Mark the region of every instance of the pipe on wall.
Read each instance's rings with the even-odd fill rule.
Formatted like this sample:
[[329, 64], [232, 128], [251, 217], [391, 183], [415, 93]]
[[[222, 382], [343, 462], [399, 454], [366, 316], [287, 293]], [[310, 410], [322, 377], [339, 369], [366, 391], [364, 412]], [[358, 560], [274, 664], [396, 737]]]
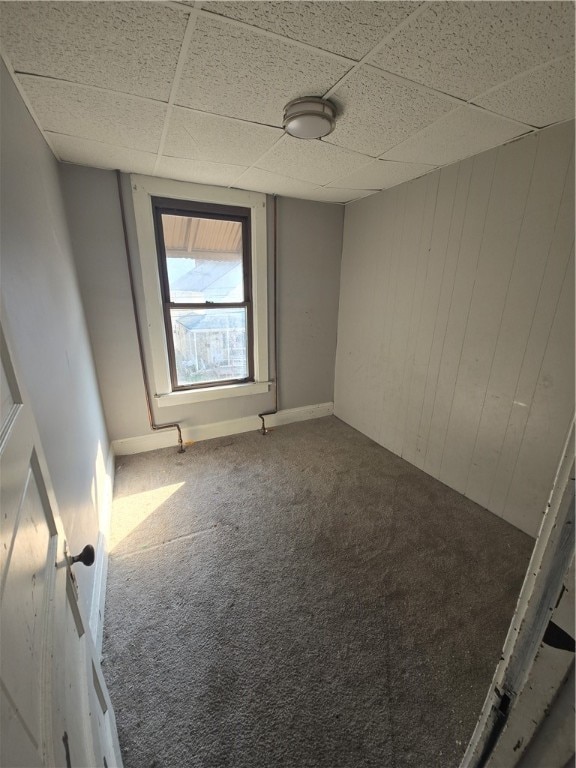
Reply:
[[278, 295], [277, 284], [277, 267], [278, 263], [277, 254], [277, 196], [274, 194], [273, 227], [273, 268], [274, 272], [273, 277], [274, 313], [274, 370], [275, 392], [275, 406], [273, 410], [266, 411], [258, 414], [262, 424], [260, 431], [263, 436], [269, 433], [265, 423], [265, 417], [271, 415], [278, 413], [279, 395], [278, 352], [278, 318], [277, 299]]
[[145, 359], [139, 314], [136, 297], [129, 242], [128, 238], [124, 200], [121, 184], [121, 174], [119, 170], [116, 170], [116, 175], [121, 216], [123, 232], [125, 252], [127, 264], [133, 309], [141, 368], [144, 386], [147, 414], [150, 427], [153, 431], [158, 431], [168, 429], [176, 429], [177, 433], [178, 446], [178, 453], [185, 453], [183, 442], [181, 428], [177, 422], [158, 424], [155, 421], [151, 401], [149, 383]]

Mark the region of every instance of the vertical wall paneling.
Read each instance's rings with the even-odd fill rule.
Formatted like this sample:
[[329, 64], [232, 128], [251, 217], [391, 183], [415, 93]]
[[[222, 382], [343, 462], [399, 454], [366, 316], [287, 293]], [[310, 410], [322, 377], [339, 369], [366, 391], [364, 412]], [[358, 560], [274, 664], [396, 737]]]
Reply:
[[[387, 262], [384, 290], [381, 295], [382, 301], [379, 306], [376, 297], [374, 303], [374, 338], [381, 336], [382, 342], [378, 361], [379, 369], [373, 377], [373, 382], [374, 391], [372, 396], [376, 398], [379, 406], [373, 413], [367, 413], [367, 419], [373, 422], [373, 427], [382, 444], [389, 448], [390, 433], [383, 435], [381, 427], [385, 414], [389, 413], [390, 405], [389, 399], [390, 391], [385, 378], [391, 374], [385, 361], [389, 360], [392, 338], [395, 304], [395, 287], [397, 278], [406, 190], [399, 186], [390, 196], [393, 202], [390, 206], [392, 217], [384, 219], [388, 229], [388, 238], [384, 241], [392, 257]], [[359, 262], [356, 267], [359, 271], [363, 271], [363, 265]], [[371, 358], [373, 350], [369, 347], [368, 353]], [[381, 251], [378, 250], [379, 261], [381, 261]], [[370, 343], [375, 343], [373, 338]]]
[[384, 371], [384, 379], [387, 384], [386, 390], [390, 395], [383, 403], [382, 417], [390, 427], [385, 441], [393, 452], [398, 452], [395, 424], [401, 401], [401, 389], [407, 337], [407, 326], [411, 310], [417, 249], [418, 227], [410, 227], [411, 217], [419, 218], [419, 212], [423, 210], [422, 195], [423, 185], [417, 184], [399, 188], [402, 215], [398, 217], [396, 224], [397, 243], [395, 265], [395, 279], [393, 284], [402, 286], [403, 293], [399, 301], [399, 291], [395, 291], [388, 301], [388, 315], [386, 324], [390, 331], [387, 341], [387, 358], [389, 362]]
[[410, 377], [405, 394], [407, 398], [402, 455], [407, 456], [412, 463], [416, 463], [416, 443], [421, 415], [421, 404], [424, 392], [428, 358], [426, 354], [426, 346], [422, 342], [426, 329], [425, 323], [427, 315], [425, 305], [430, 296], [428, 277], [432, 274], [431, 262], [433, 258], [431, 245], [440, 177], [439, 173], [426, 175], [427, 187], [426, 209], [420, 246], [422, 261], [420, 275], [423, 284], [416, 290], [414, 320], [411, 331], [414, 337], [409, 369]]
[[526, 405], [519, 405], [514, 396], [523, 358], [525, 354], [532, 320], [558, 215], [570, 158], [570, 142], [555, 143], [549, 134], [545, 134], [538, 145], [533, 173], [522, 224], [516, 247], [512, 272], [507, 290], [506, 299], [472, 457], [468, 470], [466, 493], [485, 506], [489, 503], [493, 478], [502, 447], [510, 412], [514, 408], [526, 409]]
[[[382, 394], [380, 385], [384, 339], [380, 325], [382, 298], [389, 281], [390, 262], [379, 258], [381, 244], [386, 243], [389, 248], [394, 232], [394, 205], [384, 206], [381, 196], [373, 195], [371, 209], [372, 226], [365, 230], [370, 239], [369, 243], [371, 268], [367, 272], [375, 277], [367, 287], [368, 293], [367, 322], [365, 330], [368, 345], [372, 350], [372, 354], [368, 357], [364, 377], [364, 399], [366, 417], [364, 425], [364, 432], [376, 441], [379, 436], [379, 418], [382, 406]], [[374, 418], [370, 418], [370, 414], [374, 414]]]
[[455, 281], [469, 189], [472, 169], [472, 161], [466, 161], [458, 165], [458, 177], [446, 251], [441, 289], [437, 312], [429, 369], [429, 391], [434, 394], [430, 415], [424, 469], [431, 474], [437, 474], [440, 464], [442, 444], [439, 438], [442, 430], [437, 430], [433, 417], [438, 389], [438, 382], [442, 367], [442, 357], [445, 347], [446, 333], [451, 305], [458, 303], [461, 297], [454, 295]]
[[403, 454], [408, 428], [408, 421], [412, 414], [411, 401], [419, 329], [422, 321], [422, 303], [426, 288], [429, 265], [430, 247], [439, 179], [438, 174], [429, 174], [420, 181], [425, 187], [425, 198], [418, 246], [417, 261], [417, 270], [412, 301], [412, 306], [410, 326], [408, 332], [409, 343], [406, 354], [402, 390], [402, 407], [398, 415], [396, 428], [399, 442], [399, 453]]
[[421, 245], [422, 237], [426, 235], [423, 230], [424, 216], [426, 209], [426, 178], [408, 187], [407, 204], [403, 224], [403, 247], [400, 257], [402, 268], [402, 279], [396, 296], [406, 297], [400, 303], [395, 313], [396, 324], [393, 328], [392, 338], [396, 348], [391, 357], [398, 360], [398, 370], [396, 374], [397, 386], [393, 389], [397, 392], [392, 421], [392, 448], [395, 453], [401, 454], [404, 440], [404, 430], [408, 400], [409, 381], [411, 377], [411, 362], [414, 356], [415, 338], [413, 330], [415, 324], [414, 317], [418, 314], [415, 300], [417, 287], [422, 285]]
[[[500, 149], [487, 214], [484, 234], [459, 368], [455, 393], [449, 420], [442, 460], [438, 475], [443, 482], [461, 492], [465, 492], [469, 469], [484, 402], [513, 263], [520, 230], [523, 221], [536, 148], [536, 136]], [[426, 471], [435, 470], [433, 466], [425, 464]]]
[[345, 219], [334, 411], [338, 416], [404, 458], [535, 536], [574, 406], [573, 246], [574, 238], [573, 123], [569, 121], [348, 206]]
[[[436, 362], [433, 355], [438, 346], [437, 317], [446, 264], [446, 250], [455, 202], [458, 177], [458, 167], [454, 165], [439, 172], [440, 176], [433, 228], [426, 288], [424, 299], [421, 334], [417, 348], [417, 359], [423, 375], [422, 382], [423, 386], [421, 401], [414, 406], [419, 413], [415, 444], [414, 465], [423, 468], [430, 425], [436, 376]], [[407, 452], [411, 449], [408, 442]]]
[[526, 425], [505, 502], [503, 516], [520, 527], [526, 510], [532, 509], [536, 500], [540, 513], [536, 520], [538, 528], [541, 521], [550, 487], [547, 480], [559, 463], [561, 450], [558, 444], [557, 435], [568, 432], [566, 414], [574, 411], [574, 254], [572, 252], [543, 360]]
[[467, 203], [461, 236], [453, 290], [444, 339], [431, 419], [430, 432], [434, 437], [435, 450], [427, 452], [431, 461], [437, 461], [444, 448], [450, 413], [453, 401], [459, 367], [470, 310], [478, 263], [483, 237], [486, 214], [492, 186], [497, 154], [495, 150], [474, 160], [467, 197]]
[[[383, 329], [384, 333], [383, 360], [386, 361], [381, 372], [382, 396], [379, 431], [382, 444], [392, 450], [393, 440], [391, 421], [394, 414], [394, 402], [398, 394], [394, 386], [397, 368], [397, 360], [392, 358], [392, 350], [394, 346], [394, 335], [396, 315], [398, 305], [396, 288], [403, 266], [401, 262], [406, 209], [407, 185], [401, 185], [395, 192], [395, 211], [392, 235], [392, 251], [391, 268], [388, 280], [387, 293], [384, 306]], [[382, 423], [390, 424], [390, 430], [382, 432]], [[359, 263], [356, 268], [363, 269]]]
[[531, 321], [528, 340], [521, 365], [511, 410], [507, 421], [504, 439], [492, 484], [488, 507], [503, 515], [505, 501], [518, 455], [518, 446], [522, 443], [530, 409], [547, 345], [557, 304], [570, 260], [574, 258], [573, 250], [574, 234], [573, 220], [574, 214], [574, 156], [572, 148], [572, 154], [568, 167], [561, 202], [545, 267], [544, 274]]

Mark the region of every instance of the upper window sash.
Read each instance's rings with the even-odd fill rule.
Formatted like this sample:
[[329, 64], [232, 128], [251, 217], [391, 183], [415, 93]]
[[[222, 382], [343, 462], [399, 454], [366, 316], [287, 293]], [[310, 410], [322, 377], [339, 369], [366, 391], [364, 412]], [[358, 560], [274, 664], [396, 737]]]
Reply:
[[[181, 202], [167, 199], [152, 198], [153, 214], [154, 218], [159, 268], [163, 299], [164, 303], [168, 302], [173, 306], [186, 306], [190, 307], [215, 305], [222, 306], [245, 306], [251, 302], [252, 294], [251, 243], [251, 209], [234, 206], [221, 206], [196, 204], [192, 201], [185, 205], [186, 201]], [[163, 219], [164, 215], [185, 218], [196, 221], [211, 220], [238, 223], [241, 229], [243, 286], [243, 299], [236, 301], [223, 301], [214, 296], [203, 301], [186, 301], [180, 298], [173, 296], [169, 282]]]

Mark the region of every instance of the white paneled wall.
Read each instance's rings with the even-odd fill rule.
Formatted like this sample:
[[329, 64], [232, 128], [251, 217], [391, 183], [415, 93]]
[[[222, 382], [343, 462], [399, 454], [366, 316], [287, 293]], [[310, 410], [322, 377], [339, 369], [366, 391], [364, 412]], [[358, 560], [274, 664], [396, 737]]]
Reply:
[[570, 122], [540, 132], [347, 206], [345, 219], [336, 370], [335, 414], [387, 448], [532, 535], [536, 535], [574, 409], [574, 124]]

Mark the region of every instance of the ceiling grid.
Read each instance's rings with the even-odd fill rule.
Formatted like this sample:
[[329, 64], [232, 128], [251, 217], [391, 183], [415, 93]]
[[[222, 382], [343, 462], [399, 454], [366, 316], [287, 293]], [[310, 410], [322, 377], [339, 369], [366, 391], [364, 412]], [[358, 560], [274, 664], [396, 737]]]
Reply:
[[[30, 111], [56, 157], [64, 161], [330, 202], [348, 202], [390, 187], [574, 116], [574, 4], [570, 2], [446, 2], [301, 0], [297, 2], [226, 0], [207, 2], [36, 2], [0, 2], [0, 51]], [[337, 107], [336, 129], [322, 140], [302, 141], [282, 133], [283, 107], [289, 100], [306, 95], [327, 96]]]
[[199, 12], [199, 7], [194, 6], [189, 14], [187, 23], [172, 83], [168, 100], [168, 106], [160, 139], [157, 156], [154, 166], [153, 175], [156, 175], [163, 152], [165, 142], [172, 114], [173, 107], [185, 62], [194, 32], [196, 25]]
[[377, 53], [379, 49], [385, 45], [392, 36], [393, 33], [407, 24], [418, 16], [423, 12], [425, 3], [420, 3], [417, 8], [392, 31], [363, 56], [360, 60], [356, 62], [353, 68], [347, 73], [324, 94], [324, 98], [330, 98], [336, 90], [344, 84], [361, 66], [367, 62], [370, 57]]

